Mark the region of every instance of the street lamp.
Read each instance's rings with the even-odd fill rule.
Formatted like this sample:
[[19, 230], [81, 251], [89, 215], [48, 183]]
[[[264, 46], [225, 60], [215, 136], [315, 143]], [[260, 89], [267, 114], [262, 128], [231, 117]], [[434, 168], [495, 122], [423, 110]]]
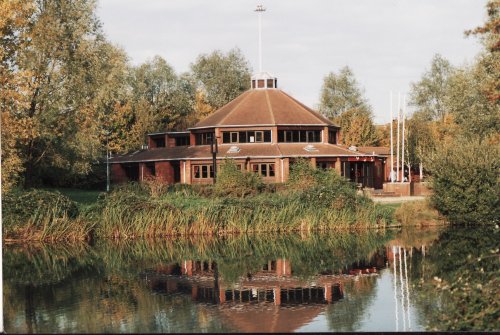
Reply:
[[217, 167], [216, 162], [216, 158], [218, 151], [217, 139], [214, 132], [212, 137], [211, 146], [210, 145], [212, 156], [212, 160], [213, 167], [212, 165], [213, 177], [213, 184], [217, 183], [216, 182]]
[[110, 175], [109, 156], [109, 138], [110, 132], [108, 131], [105, 132], [106, 138], [106, 179], [107, 177], [106, 186], [106, 192], [109, 192], [110, 190]]

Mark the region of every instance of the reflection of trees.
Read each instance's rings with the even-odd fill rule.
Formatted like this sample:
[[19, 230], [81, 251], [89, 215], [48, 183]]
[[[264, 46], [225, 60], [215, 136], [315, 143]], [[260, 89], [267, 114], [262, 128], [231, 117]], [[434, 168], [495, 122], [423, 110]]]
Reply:
[[344, 299], [338, 301], [333, 304], [328, 306], [326, 310], [326, 317], [330, 331], [341, 332], [354, 332], [360, 328], [360, 323], [364, 315], [366, 309], [372, 302], [376, 293], [374, 290], [377, 278], [375, 277], [359, 277], [357, 281], [346, 282], [344, 288]]
[[433, 330], [461, 331], [468, 330], [500, 330], [498, 298], [499, 297], [498, 278], [500, 273], [498, 239], [499, 241], [499, 229], [492, 227], [459, 228], [455, 227], [445, 231], [440, 235], [438, 241], [429, 249], [425, 258], [420, 259], [421, 264], [420, 271], [412, 274], [423, 279], [418, 287], [417, 304], [429, 322], [428, 327]]
[[270, 260], [285, 258], [291, 262], [294, 275], [306, 277], [324, 272], [339, 271], [355, 263], [367, 262], [375, 252], [379, 250], [390, 238], [386, 233], [365, 232], [357, 234], [344, 233], [326, 234], [312, 234], [304, 239], [297, 235], [260, 235], [256, 236], [242, 235], [232, 238], [226, 238], [216, 239], [212, 238], [192, 240], [188, 239], [177, 239], [153, 243], [149, 241], [123, 242], [111, 245], [107, 244], [98, 245], [98, 253], [108, 266], [116, 270], [121, 269], [125, 272], [130, 272], [131, 264], [134, 270], [143, 269], [163, 263], [180, 263], [184, 260], [208, 260], [217, 262], [219, 274], [225, 281], [234, 282], [242, 276], [259, 270]]
[[138, 280], [139, 274], [158, 268], [165, 264], [180, 263], [184, 260], [203, 260], [216, 262], [217, 277], [226, 281], [237, 281], [240, 277], [259, 270], [270, 260], [285, 258], [291, 262], [294, 275], [306, 277], [325, 272], [335, 272], [357, 262], [365, 262], [386, 243], [388, 236], [382, 233], [368, 232], [357, 234], [313, 234], [303, 239], [300, 235], [259, 236], [241, 235], [233, 238], [181, 239], [154, 242], [146, 240], [114, 243], [99, 241], [93, 248], [83, 244], [33, 247], [29, 248], [9, 246], [4, 252], [5, 329], [9, 332], [52, 332], [56, 329], [61, 332], [175, 332], [184, 331], [199, 332], [204, 331], [217, 332], [224, 331], [217, 309], [192, 302], [189, 295], [175, 294], [152, 294], [147, 282]]

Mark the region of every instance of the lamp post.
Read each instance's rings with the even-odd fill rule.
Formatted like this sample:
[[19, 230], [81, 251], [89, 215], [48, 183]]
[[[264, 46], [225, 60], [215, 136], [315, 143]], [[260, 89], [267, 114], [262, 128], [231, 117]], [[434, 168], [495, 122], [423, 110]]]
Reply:
[[212, 162], [213, 180], [213, 184], [217, 183], [216, 182], [217, 168], [216, 162], [216, 158], [218, 151], [217, 139], [214, 132], [212, 137], [211, 146], [210, 145], [212, 156]]
[[110, 175], [109, 156], [109, 131], [106, 131], [106, 192], [109, 192], [110, 190]]

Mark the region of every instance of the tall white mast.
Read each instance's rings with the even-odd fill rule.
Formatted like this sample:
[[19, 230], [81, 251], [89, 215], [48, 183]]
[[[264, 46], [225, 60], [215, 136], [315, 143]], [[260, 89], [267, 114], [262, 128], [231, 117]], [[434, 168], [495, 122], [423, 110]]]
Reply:
[[394, 92], [390, 91], [390, 176], [390, 181], [394, 183], [393, 176], [394, 163], [393, 142], [393, 97], [393, 93]]
[[398, 92], [398, 99], [397, 118], [397, 144], [396, 163], [396, 172], [397, 178], [396, 176], [396, 181], [399, 181], [400, 176], [399, 167], [399, 162], [400, 155], [399, 157], [400, 151], [400, 118], [401, 98], [401, 94], [402, 93]]
[[403, 109], [402, 116], [402, 159], [401, 163], [402, 169], [402, 177], [401, 182], [404, 182], [405, 173], [404, 175], [405, 167], [405, 126], [406, 106], [406, 96], [404, 93], [403, 98], [403, 102], [402, 111]]
[[254, 11], [258, 13], [258, 17], [259, 37], [259, 73], [263, 72], [262, 71], [262, 13], [266, 11], [266, 9], [261, 5], [257, 5], [257, 7]]

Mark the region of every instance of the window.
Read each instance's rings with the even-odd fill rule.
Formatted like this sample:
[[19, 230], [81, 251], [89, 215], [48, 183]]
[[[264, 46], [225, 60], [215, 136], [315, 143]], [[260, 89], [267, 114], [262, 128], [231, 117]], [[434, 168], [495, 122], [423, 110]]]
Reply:
[[154, 147], [158, 148], [163, 147], [165, 147], [165, 137], [163, 136], [161, 137], [152, 138], [152, 139], [154, 143]]
[[196, 137], [196, 145], [210, 145], [212, 142], [212, 138], [214, 137], [214, 133], [210, 132], [206, 133], [199, 133], [195, 135]]
[[190, 145], [190, 140], [189, 136], [182, 136], [178, 137], [175, 137], [175, 145], [178, 146], [185, 146]]
[[239, 138], [238, 140], [239, 135], [238, 132], [231, 132], [230, 135], [230, 143], [239, 143]]
[[222, 132], [222, 137], [223, 143], [264, 143], [262, 142], [271, 143], [271, 130], [262, 130], [260, 131], [250, 131], [228, 132]]
[[335, 162], [317, 162], [316, 167], [324, 170], [331, 169], [335, 168]]
[[333, 144], [337, 144], [337, 132], [335, 131], [329, 131], [328, 133], [329, 137], [328, 139], [328, 143]]
[[321, 130], [278, 130], [278, 142], [292, 143], [309, 142], [321, 142]]
[[255, 142], [263, 142], [263, 132], [261, 131], [256, 131], [255, 134]]
[[194, 165], [193, 168], [193, 178], [196, 179], [206, 179], [213, 178], [213, 172], [212, 165], [208, 164], [203, 164], [205, 165]]
[[258, 173], [260, 175], [265, 178], [268, 177], [274, 177], [275, 175], [275, 164], [273, 163], [260, 163], [256, 164], [252, 164], [252, 170], [254, 173]]

